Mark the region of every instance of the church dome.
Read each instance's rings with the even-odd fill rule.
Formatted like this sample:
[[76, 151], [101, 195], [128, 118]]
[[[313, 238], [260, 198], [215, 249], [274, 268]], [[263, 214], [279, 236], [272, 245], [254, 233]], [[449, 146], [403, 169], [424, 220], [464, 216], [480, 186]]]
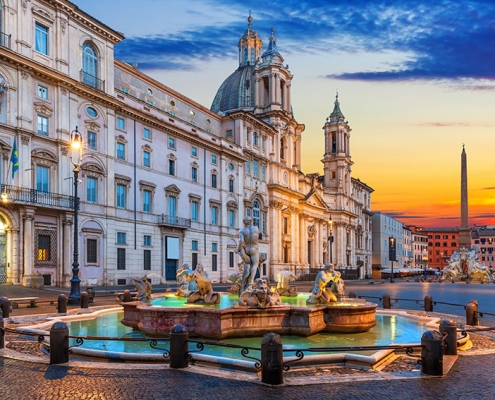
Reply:
[[253, 81], [254, 75], [254, 65], [245, 65], [240, 67], [228, 77], [227, 77], [218, 90], [211, 106], [211, 111], [218, 113], [219, 112], [226, 112], [230, 110], [246, 108], [254, 108], [254, 92], [255, 86]]

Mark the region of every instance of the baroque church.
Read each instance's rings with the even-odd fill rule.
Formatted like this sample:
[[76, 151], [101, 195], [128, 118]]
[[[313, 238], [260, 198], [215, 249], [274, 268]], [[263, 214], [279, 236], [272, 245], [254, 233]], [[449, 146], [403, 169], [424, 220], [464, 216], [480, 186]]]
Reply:
[[[305, 127], [295, 119], [291, 103], [292, 74], [277, 47], [273, 28], [265, 48], [249, 16], [247, 29], [239, 40], [239, 66], [221, 85], [209, 109], [140, 71], [139, 67], [114, 59], [114, 46], [125, 37], [66, 0], [0, 1], [0, 172], [1, 192], [0, 215], [0, 282], [31, 286], [42, 277], [44, 285], [68, 286], [72, 275], [74, 232], [78, 238], [79, 274], [82, 285], [132, 284], [132, 277], [147, 275], [174, 283], [176, 271], [183, 263], [204, 265], [214, 282], [224, 282], [236, 271], [240, 258], [235, 252], [243, 217], [250, 216], [259, 228], [260, 275], [273, 281], [280, 270], [287, 266], [298, 276], [314, 272], [330, 261], [351, 277], [364, 278], [371, 275], [371, 194], [373, 189], [351, 175], [350, 128], [340, 108], [338, 97], [323, 125], [323, 173], [303, 173], [301, 150]], [[78, 226], [74, 226], [74, 176], [69, 139], [74, 131], [82, 133], [84, 145], [78, 181], [79, 213]]]

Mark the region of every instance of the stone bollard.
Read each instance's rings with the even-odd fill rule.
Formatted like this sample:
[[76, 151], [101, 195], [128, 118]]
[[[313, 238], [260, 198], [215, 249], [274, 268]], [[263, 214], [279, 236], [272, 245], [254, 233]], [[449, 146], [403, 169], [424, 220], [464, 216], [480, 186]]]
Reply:
[[2, 316], [0, 316], [0, 349], [3, 349], [5, 346], [5, 337], [4, 326], [5, 328], [4, 322]]
[[58, 296], [57, 307], [57, 312], [63, 314], [67, 313], [67, 298], [65, 294], [61, 294]]
[[356, 293], [352, 291], [350, 293], [349, 291], [348, 298], [356, 298]]
[[424, 306], [425, 312], [433, 312], [433, 303], [432, 296], [428, 296], [428, 295], [424, 297]]
[[444, 355], [457, 355], [457, 327], [454, 321], [450, 320], [442, 320], [439, 326], [439, 330], [442, 336], [446, 333], [447, 335], [445, 339], [444, 348]]
[[278, 385], [283, 383], [283, 359], [282, 344], [280, 335], [273, 333], [264, 334], [261, 345], [261, 365], [262, 363], [261, 377], [262, 383], [274, 385]]
[[170, 332], [170, 368], [188, 368], [188, 333], [184, 325], [178, 324], [173, 326]]
[[96, 294], [94, 288], [91, 286], [87, 286], [86, 290], [89, 296], [89, 303], [93, 303], [94, 302], [95, 294]]
[[123, 296], [123, 302], [130, 302], [131, 300], [131, 295], [130, 290], [126, 289], [125, 291], [124, 289]]
[[2, 315], [4, 319], [9, 318], [10, 314], [10, 302], [7, 297], [1, 297], [0, 300], [0, 308], [2, 312]]
[[386, 294], [384, 294], [382, 298], [382, 304], [384, 309], [390, 309], [391, 307], [391, 302], [390, 295]]
[[85, 309], [89, 308], [89, 296], [87, 292], [86, 291], [82, 291], [84, 292], [81, 292], [81, 308], [85, 308]]
[[69, 332], [67, 324], [60, 321], [53, 324], [50, 330], [50, 364], [59, 364], [68, 363], [69, 359]]
[[466, 312], [466, 325], [475, 326], [479, 325], [478, 314], [478, 301], [476, 300], [471, 300], [465, 308]]
[[422, 347], [421, 358], [421, 370], [422, 374], [439, 376], [443, 375], [443, 347], [442, 334], [437, 331], [427, 331], [422, 335], [421, 342]]

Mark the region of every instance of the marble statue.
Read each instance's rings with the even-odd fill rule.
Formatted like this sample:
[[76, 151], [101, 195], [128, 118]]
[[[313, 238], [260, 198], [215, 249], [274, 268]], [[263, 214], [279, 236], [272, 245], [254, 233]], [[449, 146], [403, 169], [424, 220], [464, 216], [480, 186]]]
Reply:
[[277, 274], [277, 292], [282, 296], [297, 296], [297, 288], [294, 286], [290, 286], [290, 280], [297, 280], [296, 276], [290, 269], [287, 264], [282, 271]]
[[151, 297], [151, 292], [152, 286], [150, 281], [149, 281], [147, 276], [143, 276], [142, 278], [132, 278], [135, 283], [137, 292], [138, 292], [138, 300], [144, 301], [149, 301]]
[[242, 294], [243, 292], [252, 290], [255, 277], [258, 270], [259, 261], [258, 244], [259, 232], [257, 226], [253, 226], [251, 217], [248, 216], [243, 219], [244, 224], [244, 228], [240, 230], [239, 237], [239, 242], [237, 252], [240, 256], [244, 264], [242, 280], [240, 292]]
[[199, 303], [211, 305], [214, 304], [218, 304], [220, 301], [220, 295], [218, 292], [214, 292], [211, 280], [208, 274], [205, 270], [203, 264], [198, 264], [195, 271], [187, 277], [188, 281], [194, 279], [196, 282], [198, 287], [197, 291], [192, 292], [187, 299], [187, 303]]
[[[335, 292], [336, 289], [343, 288], [342, 283], [338, 283], [341, 279], [340, 280], [341, 275], [340, 272], [334, 270], [334, 264], [326, 264], [323, 270], [318, 273], [315, 279], [315, 285], [308, 299], [307, 300], [307, 304], [327, 304], [331, 302], [337, 302], [338, 300], [337, 296]], [[327, 288], [327, 285], [331, 282], [333, 282], [334, 289]]]
[[261, 278], [257, 278], [253, 283], [253, 287], [251, 291], [245, 291], [240, 295], [238, 303], [234, 303], [233, 307], [247, 307], [266, 308], [275, 306], [282, 305], [280, 297], [277, 291], [271, 290], [266, 280]]
[[478, 256], [479, 248], [476, 246], [470, 250], [463, 248], [453, 253], [449, 261], [449, 265], [442, 270], [442, 280], [449, 280], [453, 281], [460, 280], [474, 280], [484, 282], [492, 282], [494, 278], [492, 273], [488, 267], [480, 263]]
[[176, 277], [178, 281], [178, 287], [176, 295], [180, 297], [189, 297], [190, 294], [198, 290], [198, 286], [195, 279], [187, 279], [194, 271], [190, 269], [189, 264], [185, 263], [181, 267], [177, 272]]

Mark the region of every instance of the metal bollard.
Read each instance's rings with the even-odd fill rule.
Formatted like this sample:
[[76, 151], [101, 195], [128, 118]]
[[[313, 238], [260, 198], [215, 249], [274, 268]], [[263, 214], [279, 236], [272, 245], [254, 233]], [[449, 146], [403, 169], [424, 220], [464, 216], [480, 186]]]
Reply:
[[1, 308], [3, 318], [9, 318], [10, 314], [10, 302], [7, 297], [1, 297], [0, 300], [0, 310]]
[[263, 383], [274, 385], [278, 385], [283, 383], [283, 359], [282, 344], [280, 335], [273, 333], [264, 334], [261, 345], [261, 362], [262, 366], [261, 375], [261, 379]]
[[352, 291], [350, 293], [349, 291], [348, 298], [356, 298], [356, 293]]
[[188, 368], [188, 333], [186, 327], [180, 324], [178, 324], [173, 326], [170, 332], [170, 368]]
[[0, 316], [0, 349], [3, 349], [5, 346], [5, 337], [4, 326], [5, 328], [4, 322], [2, 316]]
[[386, 294], [384, 294], [382, 298], [382, 304], [384, 309], [389, 309], [391, 308], [391, 304], [390, 295]]
[[421, 358], [421, 372], [424, 374], [438, 376], [443, 375], [443, 342], [441, 333], [437, 331], [427, 331], [422, 335], [421, 342], [422, 347]]
[[124, 289], [123, 296], [123, 302], [130, 302], [131, 300], [131, 295], [130, 290], [126, 289], [125, 291]]
[[89, 296], [87, 292], [83, 291], [82, 293], [81, 291], [81, 308], [89, 308]]
[[478, 314], [478, 301], [476, 300], [471, 300], [465, 308], [466, 312], [466, 325], [475, 326], [479, 325]]
[[69, 359], [69, 332], [67, 324], [60, 321], [53, 324], [50, 330], [50, 364], [59, 364], [68, 363]]
[[439, 330], [442, 336], [446, 333], [447, 335], [444, 342], [444, 355], [457, 355], [457, 327], [454, 321], [450, 320], [442, 320], [439, 325]]
[[61, 294], [58, 296], [57, 311], [57, 312], [63, 314], [67, 313], [67, 298], [65, 294]]
[[432, 296], [428, 296], [428, 295], [424, 297], [424, 308], [426, 312], [433, 312], [433, 303]]

